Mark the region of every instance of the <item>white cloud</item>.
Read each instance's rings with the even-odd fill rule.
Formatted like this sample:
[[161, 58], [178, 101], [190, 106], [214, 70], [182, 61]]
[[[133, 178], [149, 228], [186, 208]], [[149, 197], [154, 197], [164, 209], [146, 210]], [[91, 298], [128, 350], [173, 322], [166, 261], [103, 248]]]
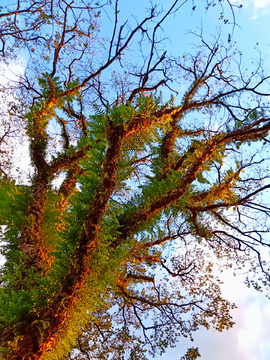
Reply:
[[270, 6], [270, 0], [252, 0], [253, 5], [255, 9], [260, 9], [265, 8], [269, 6]]
[[256, 9], [260, 9], [265, 8], [270, 6], [270, 0], [237, 0], [233, 2], [234, 5], [238, 5], [242, 4], [244, 7], [245, 8], [252, 6]]
[[252, 17], [250, 17], [254, 20], [261, 16], [268, 14], [270, 10], [270, 0], [237, 0], [233, 2], [233, 4], [239, 6], [240, 4], [243, 5], [243, 9], [241, 9], [241, 11], [245, 11], [246, 10], [249, 12], [253, 13]]
[[176, 349], [170, 349], [161, 357], [156, 358], [159, 360], [165, 360], [170, 359], [175, 360], [179, 359], [179, 354], [183, 355], [186, 348], [194, 346], [199, 348], [203, 360], [226, 360], [230, 359], [237, 360], [270, 360], [270, 344], [269, 340], [270, 326], [270, 301], [262, 294], [251, 288], [249, 290], [243, 283], [245, 276], [234, 277], [230, 271], [225, 271], [220, 276], [224, 283], [222, 286], [222, 292], [223, 296], [232, 302], [235, 302], [238, 307], [231, 312], [235, 324], [233, 328], [227, 331], [220, 333], [219, 332], [207, 331], [203, 329], [194, 334], [194, 341], [192, 344], [189, 340], [181, 338]]
[[261, 306], [261, 301], [257, 300], [246, 308], [244, 313], [242, 310], [242, 315], [244, 319], [242, 326], [239, 330], [237, 338], [240, 346], [244, 351], [245, 356], [251, 360], [263, 359], [263, 353], [265, 353], [267, 346], [269, 351], [270, 350], [267, 339], [264, 339], [265, 334], [269, 333], [269, 330], [267, 333], [267, 325], [270, 321], [269, 313], [270, 315], [270, 304], [262, 304], [265, 306]]

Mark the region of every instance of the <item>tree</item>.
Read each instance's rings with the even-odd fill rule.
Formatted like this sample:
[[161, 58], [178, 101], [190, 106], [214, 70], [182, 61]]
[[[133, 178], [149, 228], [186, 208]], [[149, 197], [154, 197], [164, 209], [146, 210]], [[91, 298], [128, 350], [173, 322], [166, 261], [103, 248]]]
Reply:
[[[269, 247], [269, 206], [263, 196], [270, 186], [268, 171], [268, 134], [270, 127], [268, 93], [264, 91], [268, 81], [259, 64], [252, 74], [244, 75], [240, 62], [233, 62], [234, 48], [229, 42], [227, 49], [218, 39], [211, 43], [206, 41], [201, 33], [193, 34], [201, 41], [198, 54], [187, 53], [180, 58], [166, 57], [159, 32], [164, 22], [182, 6], [176, 0], [166, 12], [152, 6], [143, 21], [136, 20], [134, 27], [119, 19], [118, 0], [114, 5], [114, 21], [111, 38], [107, 41], [99, 30], [99, 18], [112, 7], [109, 3], [88, 4], [82, 1], [25, 1], [2, 9], [1, 20], [2, 62], [7, 63], [23, 57], [26, 64], [24, 73], [12, 82], [13, 100], [7, 105], [8, 119], [3, 138], [8, 146], [13, 126], [24, 126], [31, 158], [30, 179], [15, 181], [12, 171], [5, 170], [13, 164], [1, 162], [0, 196], [1, 200], [2, 249], [6, 260], [2, 270], [0, 300], [1, 353], [2, 359], [60, 359], [64, 358], [131, 359], [146, 358], [146, 344], [151, 354], [164, 351], [175, 344], [178, 335], [189, 336], [201, 326], [221, 331], [234, 325], [229, 310], [235, 305], [222, 298], [218, 280], [213, 274], [213, 260], [221, 266], [243, 267], [248, 264], [254, 276], [248, 279], [257, 289], [268, 287], [269, 275], [263, 249]], [[186, 88], [177, 104], [174, 98], [164, 102], [158, 92], [162, 85], [174, 91], [171, 85], [172, 73], [177, 81], [185, 82]], [[133, 47], [142, 55], [136, 64], [130, 53]], [[67, 355], [76, 340], [80, 354]], [[198, 348], [188, 350], [186, 357], [199, 356]]]
[[191, 347], [193, 348], [188, 349], [187, 353], [180, 359], [183, 360], [192, 360], [202, 356], [199, 353], [198, 348]]

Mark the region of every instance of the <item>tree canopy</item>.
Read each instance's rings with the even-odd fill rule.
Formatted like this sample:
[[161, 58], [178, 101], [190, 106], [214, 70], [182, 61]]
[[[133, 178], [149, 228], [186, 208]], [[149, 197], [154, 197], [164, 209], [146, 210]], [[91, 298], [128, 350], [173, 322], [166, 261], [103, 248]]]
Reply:
[[[0, 204], [1, 248], [5, 258], [1, 271], [0, 305], [1, 359], [146, 359], [148, 355], [165, 352], [168, 346], [174, 346], [179, 336], [190, 336], [201, 327], [222, 331], [234, 326], [229, 310], [235, 306], [222, 297], [218, 279], [213, 271], [214, 266], [222, 267], [247, 268], [250, 272], [247, 283], [268, 292], [269, 270], [264, 254], [269, 247], [269, 204], [265, 195], [270, 187], [268, 146], [270, 125], [268, 79], [259, 61], [251, 73], [246, 73], [230, 36], [226, 45], [218, 37], [209, 43], [200, 31], [193, 34], [199, 45], [196, 52], [187, 51], [175, 57], [166, 53], [162, 28], [166, 21], [176, 21], [184, 5], [195, 9], [194, 3], [171, 2], [167, 9], [151, 4], [145, 15], [121, 22], [118, 1], [108, 2], [26, 0], [3, 6], [0, 13], [1, 65], [4, 70], [22, 59], [24, 71], [0, 86], [3, 100], [0, 140]], [[18, 134], [28, 144], [31, 163], [24, 174], [17, 176], [13, 156]], [[183, 359], [195, 359], [200, 356], [197, 348], [190, 348]], [[105, 20], [111, 19], [111, 37], [106, 37], [102, 31]], [[161, 91], [174, 94], [164, 100]]]

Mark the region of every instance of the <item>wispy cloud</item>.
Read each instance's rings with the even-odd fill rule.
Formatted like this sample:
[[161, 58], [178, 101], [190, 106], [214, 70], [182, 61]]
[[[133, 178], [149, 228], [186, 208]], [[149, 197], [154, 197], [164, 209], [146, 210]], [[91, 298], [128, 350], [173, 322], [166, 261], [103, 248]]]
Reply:
[[194, 344], [185, 339], [181, 339], [176, 349], [170, 349], [161, 357], [157, 360], [179, 359], [179, 352], [182, 355], [187, 347], [198, 346], [200, 350], [202, 360], [226, 360], [230, 359], [237, 360], [269, 360], [270, 356], [270, 345], [269, 341], [270, 325], [270, 303], [264, 295], [252, 289], [248, 289], [244, 284], [244, 276], [235, 277], [228, 271], [226, 271], [220, 276], [224, 282], [222, 289], [223, 296], [236, 304], [238, 308], [232, 311], [232, 315], [235, 322], [234, 328], [220, 333], [202, 329], [194, 334]]
[[265, 15], [269, 13], [270, 9], [270, 0], [237, 0], [233, 2], [235, 3], [233, 4], [238, 5], [242, 4], [243, 5], [243, 9], [250, 9], [253, 14], [252, 19], [254, 19], [254, 20], [263, 15]]
[[270, 7], [270, 0], [252, 0], [253, 5], [255, 9], [260, 9]]
[[239, 5], [242, 4], [244, 8], [249, 7], [253, 7], [255, 9], [261, 9], [265, 8], [270, 7], [270, 0], [237, 0], [233, 1], [234, 6], [235, 5]]
[[268, 335], [270, 330], [270, 305], [265, 298], [258, 298], [247, 306], [245, 308], [241, 315], [243, 321], [237, 332], [237, 339], [240, 346], [243, 351], [245, 357], [250, 360], [268, 360], [270, 352], [270, 347]]

